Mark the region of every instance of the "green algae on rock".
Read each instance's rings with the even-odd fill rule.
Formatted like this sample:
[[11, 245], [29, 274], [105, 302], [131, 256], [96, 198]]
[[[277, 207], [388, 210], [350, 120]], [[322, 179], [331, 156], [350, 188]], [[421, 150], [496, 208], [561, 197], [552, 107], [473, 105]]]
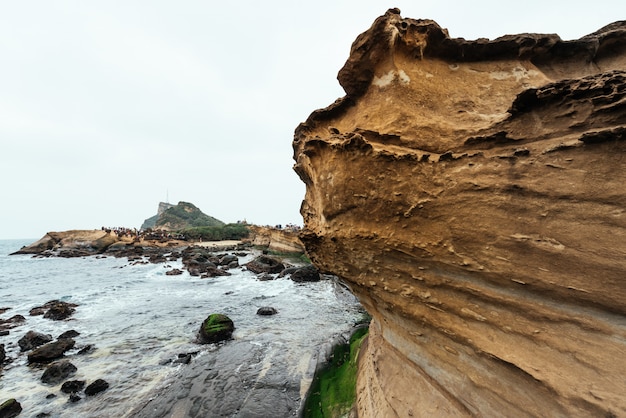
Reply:
[[227, 315], [214, 313], [209, 315], [203, 322], [198, 333], [198, 342], [202, 344], [216, 343], [225, 340], [230, 339], [235, 328], [232, 320]]
[[16, 399], [12, 398], [3, 402], [0, 406], [0, 416], [8, 418], [12, 418], [17, 416], [22, 412], [22, 408], [19, 402]]
[[349, 343], [336, 345], [328, 364], [318, 371], [315, 375], [304, 406], [303, 418], [331, 417], [343, 417], [349, 414], [356, 400], [356, 381], [358, 361], [360, 347], [368, 333], [368, 327], [357, 328], [351, 337]]

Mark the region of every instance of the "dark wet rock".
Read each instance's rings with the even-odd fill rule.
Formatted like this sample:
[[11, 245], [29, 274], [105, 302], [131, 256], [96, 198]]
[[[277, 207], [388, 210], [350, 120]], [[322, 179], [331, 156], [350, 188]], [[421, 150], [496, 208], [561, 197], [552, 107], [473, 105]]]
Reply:
[[277, 276], [280, 278], [284, 277], [295, 272], [302, 267], [288, 267], [281, 271], [279, 275]]
[[316, 267], [312, 265], [309, 265], [304, 267], [298, 268], [295, 272], [291, 273], [290, 278], [295, 282], [313, 282], [320, 281], [321, 277]]
[[60, 383], [76, 372], [77, 368], [73, 364], [66, 360], [62, 360], [54, 363], [48, 366], [41, 377], [41, 381], [48, 384], [55, 385]]
[[22, 409], [21, 405], [16, 399], [12, 398], [5, 401], [0, 405], [0, 418], [12, 418], [17, 416], [21, 413]]
[[175, 361], [174, 359], [173, 364], [189, 364], [191, 361], [191, 355], [186, 355], [182, 357], [178, 357]]
[[46, 412], [42, 412], [35, 415], [35, 418], [43, 418], [51, 416], [51, 414]]
[[229, 339], [230, 339], [235, 328], [232, 320], [228, 316], [221, 314], [210, 314], [203, 322], [198, 333], [198, 342], [202, 344], [214, 343]]
[[4, 344], [0, 344], [0, 368], [6, 359], [6, 355], [5, 348]]
[[87, 257], [95, 254], [94, 252], [89, 250], [75, 249], [62, 249], [64, 250], [59, 250], [56, 255], [59, 257], [66, 258]]
[[78, 395], [74, 393], [73, 393], [69, 395], [68, 401], [71, 403], [75, 403], [81, 400], [82, 398]]
[[281, 272], [285, 267], [280, 261], [272, 257], [266, 255], [262, 255], [245, 264], [247, 269], [255, 273], [265, 273], [276, 274]]
[[186, 367], [180, 373], [182, 382], [169, 386], [129, 415], [135, 418], [147, 418], [176, 416], [197, 417], [287, 417], [296, 416], [300, 401], [301, 376], [294, 374], [289, 368], [286, 362], [277, 361], [267, 362], [261, 361], [267, 354], [267, 346], [252, 345], [249, 341], [234, 339], [228, 346], [202, 357], [202, 361], [195, 361], [192, 367]]
[[165, 273], [168, 276], [180, 275], [183, 274], [183, 271], [179, 269], [175, 268], [175, 269], [170, 270]]
[[0, 331], [4, 331], [15, 328], [16, 327], [24, 323], [26, 319], [21, 315], [15, 315], [7, 319], [0, 319]]
[[104, 391], [109, 387], [109, 383], [102, 379], [97, 379], [97, 380], [93, 382], [86, 387], [84, 391], [87, 396], [92, 396]]
[[208, 271], [201, 274], [199, 278], [209, 278], [221, 276], [229, 276], [232, 274], [220, 268], [216, 268], [218, 269], [212, 269]]
[[179, 353], [177, 359], [173, 361], [173, 364], [189, 364], [194, 356], [198, 354], [198, 352], [193, 352], [189, 353]]
[[151, 263], [155, 264], [162, 263], [166, 262], [167, 260], [164, 254], [151, 254], [149, 257], [148, 261]]
[[46, 399], [53, 399], [57, 397], [57, 395], [53, 393], [48, 393], [50, 394], [46, 395]]
[[271, 307], [262, 307], [257, 310], [257, 315], [265, 316], [269, 316], [277, 314], [278, 312], [275, 308]]
[[227, 254], [220, 258], [219, 263], [220, 265], [229, 266], [234, 263], [236, 263], [235, 267], [239, 265], [237, 256], [232, 254]]
[[57, 300], [52, 300], [41, 306], [31, 309], [29, 313], [32, 316], [44, 315], [44, 318], [55, 320], [64, 320], [68, 318], [75, 312], [74, 308], [79, 306], [75, 304]]
[[75, 311], [74, 307], [78, 305], [60, 301], [56, 301], [58, 302], [51, 304], [48, 310], [44, 315], [44, 318], [55, 320], [64, 320], [70, 317]]
[[10, 331], [6, 330], [0, 330], [0, 336], [5, 336], [10, 334]]
[[227, 271], [218, 268], [219, 259], [206, 249], [198, 247], [189, 247], [182, 252], [182, 261], [190, 275], [204, 278], [231, 275]]
[[91, 353], [92, 352], [96, 350], [95, 346], [91, 344], [87, 344], [87, 345], [80, 349], [77, 353], [78, 355], [82, 355]]
[[0, 309], [0, 314], [3, 314], [12, 308], [8, 307], [3, 307], [1, 308]]
[[22, 351], [26, 351], [31, 350], [42, 345], [52, 341], [53, 339], [51, 335], [45, 334], [30, 330], [23, 337], [18, 340], [18, 344], [21, 350]]
[[63, 383], [61, 387], [61, 391], [68, 394], [81, 392], [85, 386], [86, 382], [85, 381], [77, 380], [71, 380]]
[[74, 347], [75, 342], [72, 338], [67, 338], [45, 344], [37, 348], [27, 355], [29, 363], [49, 363], [52, 361], [62, 357], [64, 353]]
[[29, 315], [32, 316], [37, 316], [44, 315], [44, 313], [48, 310], [42, 306], [40, 306], [38, 307], [33, 308], [29, 311]]
[[258, 274], [257, 279], [260, 281], [268, 281], [275, 280], [276, 278], [276, 276], [266, 273], [264, 273], [259, 275]]
[[57, 337], [57, 339], [72, 338], [76, 337], [80, 335], [80, 333], [74, 330], [68, 330]]

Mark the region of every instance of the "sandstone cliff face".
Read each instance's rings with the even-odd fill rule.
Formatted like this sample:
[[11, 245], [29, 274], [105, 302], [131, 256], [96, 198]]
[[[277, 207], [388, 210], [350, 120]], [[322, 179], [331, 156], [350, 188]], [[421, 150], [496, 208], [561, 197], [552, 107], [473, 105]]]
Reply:
[[254, 245], [262, 246], [274, 251], [290, 253], [304, 253], [304, 247], [302, 242], [299, 237], [297, 232], [289, 229], [281, 229], [251, 225], [247, 225], [250, 232], [249, 240]]
[[625, 416], [626, 408], [626, 22], [615, 23], [576, 41], [562, 41], [558, 36], [528, 34], [476, 41], [453, 39], [433, 21], [401, 18], [398, 9], [391, 9], [353, 43], [350, 57], [337, 76], [347, 95], [325, 109], [316, 111], [296, 130], [294, 141], [295, 169], [308, 188], [302, 208], [306, 231], [302, 237], [311, 260], [320, 268], [344, 278], [373, 317], [369, 340], [361, 359], [357, 398], [358, 417], [389, 416]]

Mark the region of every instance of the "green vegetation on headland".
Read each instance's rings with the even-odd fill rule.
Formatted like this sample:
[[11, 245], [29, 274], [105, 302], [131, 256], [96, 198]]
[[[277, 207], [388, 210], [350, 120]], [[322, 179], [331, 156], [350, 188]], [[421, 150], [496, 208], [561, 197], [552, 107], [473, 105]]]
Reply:
[[304, 405], [303, 418], [331, 418], [347, 416], [355, 403], [356, 397], [356, 388], [357, 364], [360, 347], [368, 333], [369, 329], [365, 327], [357, 329], [352, 335], [349, 343], [336, 346], [329, 363], [316, 373]]
[[187, 239], [194, 240], [216, 241], [229, 240], [240, 240], [249, 236], [249, 231], [245, 224], [228, 224], [220, 226], [206, 226], [187, 228], [177, 231], [184, 235]]
[[181, 201], [177, 205], [161, 202], [159, 205], [159, 214], [145, 220], [141, 230], [164, 230], [178, 234], [188, 240], [222, 241], [223, 240], [240, 240], [249, 236], [250, 232], [245, 223], [226, 224], [222, 221], [208, 215], [204, 214], [201, 210], [191, 203]]
[[204, 214], [201, 210], [191, 203], [182, 201], [175, 205], [161, 202], [159, 205], [159, 213], [156, 215], [145, 220], [141, 227], [142, 230], [151, 229], [165, 229], [170, 231], [174, 231], [188, 228], [210, 226], [225, 226], [224, 222], [208, 215]]
[[214, 227], [225, 226], [224, 222], [205, 214], [193, 204], [186, 202], [179, 202], [178, 204], [164, 211], [159, 217], [155, 225], [156, 228], [163, 227], [167, 227], [171, 230], [178, 230], [190, 227]]

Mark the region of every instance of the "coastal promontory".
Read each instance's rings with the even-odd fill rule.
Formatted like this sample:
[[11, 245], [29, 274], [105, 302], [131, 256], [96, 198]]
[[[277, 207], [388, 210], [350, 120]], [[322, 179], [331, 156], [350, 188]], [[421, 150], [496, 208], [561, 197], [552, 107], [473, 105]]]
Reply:
[[403, 18], [398, 9], [390, 9], [354, 41], [349, 58], [337, 78], [347, 94], [325, 109], [316, 110], [296, 130], [293, 144], [295, 169], [307, 188], [301, 210], [306, 226], [301, 236], [310, 259], [323, 271], [335, 274], [348, 284], [374, 319], [360, 357], [355, 411], [359, 417], [452, 416], [613, 417], [626, 415], [626, 157], [626, 22], [616, 22], [578, 40], [564, 41], [557, 35], [525, 34], [473, 41], [452, 37], [434, 21]]

